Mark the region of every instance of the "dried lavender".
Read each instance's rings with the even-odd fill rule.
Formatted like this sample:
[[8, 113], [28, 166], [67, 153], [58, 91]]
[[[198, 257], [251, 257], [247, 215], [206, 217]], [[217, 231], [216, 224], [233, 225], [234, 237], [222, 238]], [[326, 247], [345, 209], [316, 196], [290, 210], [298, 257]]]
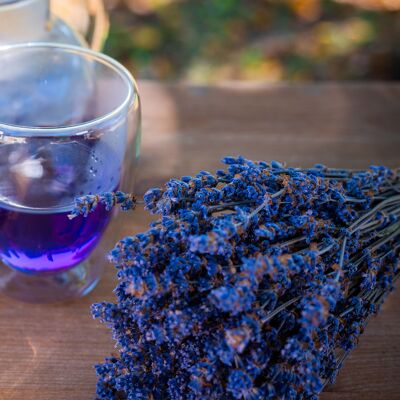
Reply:
[[109, 192], [103, 193], [99, 195], [87, 195], [80, 197], [75, 200], [75, 206], [69, 215], [68, 214], [69, 219], [73, 219], [80, 215], [86, 216], [96, 208], [99, 204], [103, 204], [108, 211], [112, 209], [115, 205], [119, 205], [125, 211], [134, 209], [137, 203], [136, 197], [132, 194], [127, 194], [120, 191], [115, 192]]
[[[118, 284], [115, 290], [118, 302], [94, 304], [92, 314], [111, 327], [120, 354], [97, 366], [97, 400], [170, 399], [316, 399], [327, 383], [333, 382], [346, 356], [354, 348], [370, 317], [377, 311], [399, 276], [400, 218], [400, 181], [398, 172], [382, 167], [372, 167], [366, 171], [329, 169], [320, 165], [310, 169], [287, 168], [277, 162], [267, 163], [229, 157], [224, 159], [225, 169], [212, 174], [204, 171], [194, 177], [170, 180], [163, 189], [150, 189], [144, 197], [146, 209], [161, 216], [146, 232], [121, 240], [111, 252], [110, 258], [117, 268]], [[82, 199], [73, 214], [86, 213], [96, 205], [90, 199]], [[95, 203], [111, 198], [109, 193], [96, 198]], [[130, 208], [136, 204], [130, 197]], [[111, 205], [119, 202], [103, 201]]]

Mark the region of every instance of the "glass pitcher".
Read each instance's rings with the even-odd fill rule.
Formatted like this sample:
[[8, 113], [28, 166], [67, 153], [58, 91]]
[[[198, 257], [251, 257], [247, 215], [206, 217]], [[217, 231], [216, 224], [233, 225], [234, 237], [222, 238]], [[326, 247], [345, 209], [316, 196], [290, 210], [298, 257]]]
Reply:
[[83, 45], [84, 43], [73, 30], [64, 22], [60, 19], [55, 17], [51, 17], [48, 0], [0, 0], [0, 45], [29, 42], [36, 42], [40, 41], [47, 42], [53, 42], [78, 45]]
[[74, 2], [63, 0], [15, 0], [0, 0], [0, 45], [33, 42], [46, 42], [67, 44], [83, 46], [88, 46], [95, 50], [101, 50], [107, 36], [109, 24], [107, 14], [102, 0]]

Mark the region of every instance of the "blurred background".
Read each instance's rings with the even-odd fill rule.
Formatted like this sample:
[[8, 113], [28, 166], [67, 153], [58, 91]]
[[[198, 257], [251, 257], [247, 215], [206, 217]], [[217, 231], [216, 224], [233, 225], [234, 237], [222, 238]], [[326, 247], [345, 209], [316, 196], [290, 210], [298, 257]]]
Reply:
[[[163, 80], [180, 80], [196, 83], [212, 83], [228, 80], [278, 82], [283, 81], [296, 82], [330, 80], [400, 80], [400, 0], [105, 0], [105, 6], [110, 15], [109, 35], [105, 45], [105, 52], [121, 61], [139, 78]], [[82, 30], [88, 22], [79, 6], [82, 0], [68, 0], [70, 23]], [[65, 7], [66, 0], [53, 0], [56, 8]], [[70, 7], [70, 2], [75, 3], [75, 7]]]

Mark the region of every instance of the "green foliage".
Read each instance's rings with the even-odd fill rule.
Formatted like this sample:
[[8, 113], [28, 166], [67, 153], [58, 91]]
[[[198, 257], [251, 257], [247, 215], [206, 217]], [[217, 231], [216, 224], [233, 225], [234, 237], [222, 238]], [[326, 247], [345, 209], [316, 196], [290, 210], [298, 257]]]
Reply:
[[106, 52], [124, 62], [140, 77], [164, 79], [186, 79], [203, 83], [223, 79], [249, 79], [272, 81], [287, 80], [291, 81], [323, 79], [391, 79], [395, 78], [387, 64], [392, 62], [400, 33], [396, 27], [399, 17], [398, 13], [368, 11], [326, 0], [312, 2], [285, 0], [189, 0], [168, 3], [162, 6], [154, 7], [153, 11], [145, 15], [137, 15], [123, 8], [113, 12], [111, 33], [106, 46]]

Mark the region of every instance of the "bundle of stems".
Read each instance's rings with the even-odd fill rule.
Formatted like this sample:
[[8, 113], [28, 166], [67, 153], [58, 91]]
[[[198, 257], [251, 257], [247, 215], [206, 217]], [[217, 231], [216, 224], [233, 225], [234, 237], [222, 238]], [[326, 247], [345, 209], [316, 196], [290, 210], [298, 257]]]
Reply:
[[[98, 375], [97, 399], [316, 399], [327, 383], [333, 382], [346, 357], [355, 346], [371, 316], [378, 311], [400, 274], [400, 172], [383, 167], [373, 167], [365, 171], [330, 169], [320, 165], [310, 169], [287, 168], [277, 162], [268, 163], [228, 157], [223, 160], [227, 167], [212, 174], [202, 171], [197, 176], [171, 180], [161, 189], [150, 189], [144, 197], [145, 208], [162, 217], [151, 224], [147, 232], [122, 239], [109, 254], [117, 269], [116, 303], [94, 304], [93, 314], [111, 327], [120, 354], [95, 367]], [[119, 203], [125, 209], [133, 209], [138, 202], [133, 195], [117, 192], [79, 198], [71, 216], [89, 213], [102, 202], [108, 209]]]

